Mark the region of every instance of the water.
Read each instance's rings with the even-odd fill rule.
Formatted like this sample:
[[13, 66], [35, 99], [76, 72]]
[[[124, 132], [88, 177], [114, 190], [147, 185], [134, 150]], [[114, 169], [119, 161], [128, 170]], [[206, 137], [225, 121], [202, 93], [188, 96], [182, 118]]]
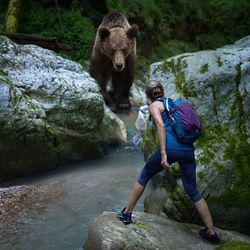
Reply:
[[[104, 211], [120, 211], [126, 204], [132, 186], [141, 168], [144, 164], [143, 155], [140, 150], [128, 145], [110, 150], [104, 159], [89, 161], [85, 161], [77, 164], [65, 166], [62, 168], [34, 177], [18, 179], [8, 183], [5, 185], [48, 185], [52, 183], [60, 190], [60, 194], [29, 212], [22, 215], [21, 223], [19, 222], [11, 226], [13, 230], [11, 235], [7, 235], [7, 241], [5, 238], [5, 244], [0, 245], [1, 249], [22, 250], [45, 250], [50, 249], [57, 250], [82, 249], [87, 236], [88, 227], [95, 217]], [[133, 114], [121, 116], [127, 125], [130, 139], [135, 132], [134, 121], [136, 116]], [[143, 200], [149, 188], [148, 188], [136, 207], [136, 211], [143, 211]]]

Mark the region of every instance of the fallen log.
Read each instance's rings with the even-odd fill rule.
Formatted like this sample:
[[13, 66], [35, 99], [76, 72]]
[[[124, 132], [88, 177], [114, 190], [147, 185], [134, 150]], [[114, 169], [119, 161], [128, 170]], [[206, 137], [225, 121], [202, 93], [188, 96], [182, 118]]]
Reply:
[[24, 45], [25, 44], [34, 44], [39, 46], [45, 48], [58, 52], [59, 51], [67, 51], [72, 50], [72, 47], [70, 45], [63, 43], [59, 42], [57, 38], [55, 37], [46, 37], [39, 35], [34, 35], [21, 33], [9, 32], [1, 32], [0, 35], [6, 36], [7, 37], [14, 41], [15, 43]]

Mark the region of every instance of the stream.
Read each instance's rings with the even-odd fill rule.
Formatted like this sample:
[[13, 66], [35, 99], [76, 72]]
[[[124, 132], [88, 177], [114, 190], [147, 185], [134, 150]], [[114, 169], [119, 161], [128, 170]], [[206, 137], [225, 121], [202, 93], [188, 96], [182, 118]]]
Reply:
[[[52, 184], [58, 190], [57, 195], [50, 195], [56, 190], [52, 187], [47, 194], [52, 196], [41, 204], [38, 203], [35, 207], [28, 212], [21, 213], [21, 219], [9, 225], [11, 233], [6, 234], [0, 238], [0, 249], [5, 250], [45, 250], [49, 249], [58, 250], [69, 250], [84, 249], [84, 243], [87, 237], [88, 228], [93, 219], [104, 211], [120, 211], [126, 204], [132, 186], [144, 163], [143, 154], [139, 149], [134, 147], [131, 142], [133, 136], [137, 132], [134, 125], [137, 115], [134, 111], [127, 114], [121, 114], [120, 116], [125, 123], [128, 130], [128, 138], [131, 143], [108, 150], [107, 154], [103, 159], [85, 161], [74, 164], [70, 164], [49, 172], [38, 174], [35, 176], [16, 179], [2, 184], [1, 187], [7, 187], [19, 185], [23, 185], [44, 186]], [[143, 200], [151, 188], [148, 187], [136, 207], [136, 211], [143, 211]]]

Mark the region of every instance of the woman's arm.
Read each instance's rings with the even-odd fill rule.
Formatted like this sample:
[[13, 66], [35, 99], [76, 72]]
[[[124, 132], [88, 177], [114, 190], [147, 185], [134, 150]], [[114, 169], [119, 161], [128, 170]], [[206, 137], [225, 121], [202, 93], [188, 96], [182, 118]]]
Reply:
[[162, 119], [161, 112], [161, 107], [158, 102], [153, 102], [149, 107], [150, 114], [151, 114], [155, 122], [157, 130], [157, 135], [159, 139], [161, 155], [161, 163], [164, 168], [169, 167], [169, 163], [167, 162], [166, 145], [166, 130], [165, 125]]

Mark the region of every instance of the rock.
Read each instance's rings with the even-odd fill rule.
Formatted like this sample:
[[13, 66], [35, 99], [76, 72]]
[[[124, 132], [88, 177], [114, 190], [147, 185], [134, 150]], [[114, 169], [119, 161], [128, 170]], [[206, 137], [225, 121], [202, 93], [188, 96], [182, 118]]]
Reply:
[[[96, 218], [92, 223], [90, 227], [84, 249], [89, 250], [116, 250], [120, 249], [133, 250], [150, 250], [154, 249], [163, 250], [188, 250], [205, 249], [203, 250], [216, 249], [213, 245], [200, 238], [197, 231], [202, 227], [194, 224], [182, 224], [170, 219], [146, 213], [136, 212], [132, 215], [136, 223], [125, 225], [116, 219], [116, 214], [113, 212], [104, 212]], [[228, 242], [236, 240], [249, 243], [250, 241], [249, 237], [244, 236], [237, 233], [223, 230], [216, 228], [217, 232], [222, 239]]]
[[[204, 135], [200, 138], [196, 144], [197, 170], [198, 183], [200, 191], [209, 194], [208, 202], [214, 218], [216, 225], [225, 228], [239, 231], [250, 235], [249, 227], [250, 219], [250, 197], [249, 193], [250, 173], [249, 169], [250, 155], [250, 124], [249, 120], [250, 114], [250, 35], [232, 45], [228, 45], [218, 49], [182, 54], [168, 59], [162, 62], [153, 63], [150, 67], [150, 80], [158, 80], [163, 84], [166, 96], [176, 99], [177, 98], [186, 99], [194, 105], [201, 118], [204, 130]], [[186, 203], [187, 197], [183, 190], [182, 185], [178, 179], [175, 191], [170, 190], [173, 203], [176, 209], [184, 214], [194, 213], [193, 209]], [[146, 156], [150, 155], [155, 147], [150, 132], [153, 129], [149, 128], [145, 133], [143, 144], [146, 144]], [[173, 215], [172, 211], [174, 207], [166, 205], [163, 209], [167, 215]], [[179, 179], [178, 173], [175, 177]], [[170, 207], [171, 211], [167, 209]]]
[[135, 80], [134, 83], [131, 88], [130, 93], [130, 99], [133, 106], [138, 107], [146, 104], [147, 102], [147, 100], [145, 92], [145, 83], [139, 80]]
[[[172, 98], [185, 98], [194, 104], [198, 112], [202, 116], [206, 115], [205, 124], [216, 123], [229, 126], [230, 131], [234, 132], [238, 123], [239, 117], [235, 115], [239, 108], [238, 98], [241, 98], [243, 102], [243, 111], [246, 116], [250, 111], [250, 102], [249, 98], [250, 86], [250, 78], [249, 74], [250, 68], [250, 36], [242, 39], [231, 46], [226, 46], [213, 51], [202, 51], [195, 53], [187, 53], [170, 58], [163, 62], [154, 63], [150, 67], [150, 80], [159, 80], [164, 86], [165, 94]], [[250, 132], [250, 123], [244, 122], [248, 133]], [[212, 115], [206, 113], [210, 110]]]
[[143, 135], [147, 128], [147, 122], [149, 118], [149, 110], [148, 105], [145, 105], [140, 107], [138, 112], [138, 116], [135, 123], [135, 126], [137, 130], [140, 135]]
[[[157, 215], [164, 215], [163, 211], [162, 210], [165, 203], [169, 200], [171, 201], [172, 200], [168, 199], [168, 195], [169, 195], [165, 188], [163, 188], [159, 187], [154, 190], [146, 197], [144, 201], [144, 207], [148, 214], [149, 213]], [[174, 210], [174, 213], [176, 213], [176, 210]], [[170, 209], [167, 210], [170, 211]], [[176, 214], [175, 215], [176, 217]]]
[[34, 45], [18, 45], [0, 35], [0, 123], [1, 127], [0, 136], [0, 181], [19, 175], [23, 175], [50, 169], [70, 161], [100, 157], [106, 145], [126, 142], [127, 137], [123, 122], [104, 105], [98, 86], [88, 73], [83, 71], [81, 65], [58, 56], [53, 52]]
[[104, 106], [105, 116], [104, 116], [102, 124], [103, 128], [105, 128], [108, 136], [107, 140], [111, 143], [113, 142], [114, 144], [118, 142], [117, 141], [120, 143], [126, 143], [127, 141], [127, 131], [124, 122], [116, 115], [105, 105]]

